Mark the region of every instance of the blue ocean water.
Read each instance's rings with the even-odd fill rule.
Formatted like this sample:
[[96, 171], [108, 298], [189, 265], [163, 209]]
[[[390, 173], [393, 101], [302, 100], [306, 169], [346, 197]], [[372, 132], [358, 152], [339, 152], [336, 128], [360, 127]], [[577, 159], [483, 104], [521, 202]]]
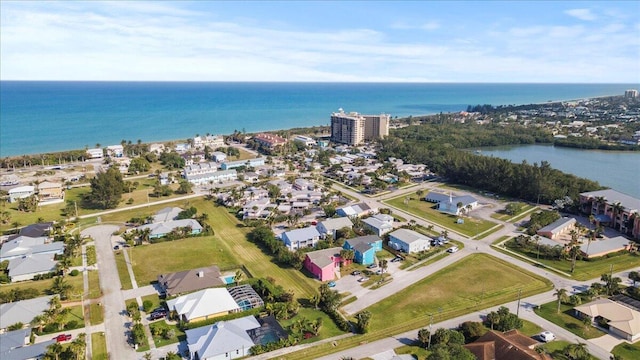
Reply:
[[125, 140], [149, 142], [188, 138], [200, 134], [229, 134], [235, 130], [251, 132], [321, 125], [328, 125], [330, 113], [340, 108], [361, 113], [387, 113], [399, 117], [465, 110], [468, 105], [485, 104], [499, 105], [524, 104], [622, 94], [626, 89], [639, 87], [631, 84], [483, 84], [439, 83], [435, 84], [395, 83], [238, 83], [216, 82], [36, 82], [2, 81], [0, 85], [0, 157], [94, 147], [98, 143], [104, 146]]

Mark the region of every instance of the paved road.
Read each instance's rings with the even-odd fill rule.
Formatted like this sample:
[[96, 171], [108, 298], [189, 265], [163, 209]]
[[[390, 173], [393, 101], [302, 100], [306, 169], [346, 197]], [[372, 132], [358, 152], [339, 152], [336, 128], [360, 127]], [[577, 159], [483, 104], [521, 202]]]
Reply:
[[104, 326], [106, 337], [107, 348], [111, 359], [137, 359], [139, 356], [131, 346], [127, 343], [128, 335], [128, 319], [125, 313], [126, 311], [125, 301], [121, 288], [121, 283], [119, 278], [114, 255], [111, 244], [111, 236], [120, 227], [113, 225], [99, 225], [83, 230], [81, 235], [93, 237], [95, 243], [98, 263], [100, 267], [99, 275], [101, 287], [103, 295], [102, 301], [102, 305], [104, 309]]

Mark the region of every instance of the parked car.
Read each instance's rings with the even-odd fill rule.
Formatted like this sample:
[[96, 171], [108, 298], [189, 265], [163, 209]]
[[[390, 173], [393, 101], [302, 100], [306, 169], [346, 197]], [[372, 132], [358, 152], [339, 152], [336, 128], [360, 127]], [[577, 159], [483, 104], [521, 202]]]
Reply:
[[361, 273], [360, 271], [356, 270], [355, 270], [350, 274], [355, 276], [357, 275], [360, 275]]
[[452, 253], [454, 253], [458, 251], [459, 250], [457, 246], [454, 246], [450, 247], [448, 250], [447, 248], [447, 252]]
[[399, 262], [403, 260], [403, 258], [398, 256], [391, 260], [391, 262]]
[[54, 338], [55, 341], [59, 343], [71, 340], [72, 336], [71, 334], [60, 334]]
[[115, 250], [119, 250], [120, 246], [119, 248], [119, 245], [116, 245], [112, 248]]
[[372, 269], [377, 268], [377, 264], [374, 263], [367, 266], [368, 269]]
[[328, 284], [329, 287], [331, 288], [336, 286], [336, 285], [335, 281], [330, 281]]
[[552, 332], [548, 331], [542, 331], [538, 336], [539, 339], [544, 342], [547, 342], [555, 340], [556, 337], [555, 336]]
[[358, 282], [364, 282], [369, 280], [369, 278], [367, 277], [360, 277], [362, 278], [358, 279]]
[[151, 313], [149, 317], [150, 320], [156, 320], [164, 318], [167, 314], [166, 311], [155, 311]]

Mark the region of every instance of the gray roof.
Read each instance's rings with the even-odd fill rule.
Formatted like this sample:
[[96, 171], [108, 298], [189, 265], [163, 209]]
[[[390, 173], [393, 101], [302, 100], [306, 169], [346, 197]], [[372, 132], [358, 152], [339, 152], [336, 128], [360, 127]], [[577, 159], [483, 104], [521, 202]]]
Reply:
[[388, 229], [393, 227], [390, 222], [381, 220], [379, 219], [381, 218], [373, 216], [375, 217], [370, 217], [362, 220], [364, 221], [362, 222], [376, 229]]
[[44, 236], [49, 233], [53, 226], [53, 222], [47, 222], [43, 223], [30, 224], [26, 226], [20, 230], [19, 234], [23, 236], [34, 237], [40, 237]]
[[43, 273], [55, 271], [57, 263], [54, 259], [54, 254], [35, 254], [9, 260], [8, 270], [11, 278], [23, 275]]
[[165, 207], [157, 212], [154, 216], [153, 222], [156, 223], [170, 221], [176, 219], [179, 214], [179, 213], [183, 211], [184, 210], [178, 207]]
[[345, 242], [348, 242], [350, 246], [355, 248], [357, 246], [361, 244], [369, 245], [379, 241], [381, 241], [381, 239], [376, 235], [367, 235], [365, 236], [361, 236], [350, 239], [345, 240]]
[[478, 201], [475, 197], [469, 195], [455, 196], [451, 196], [447, 194], [443, 193], [435, 192], [429, 192], [425, 197], [426, 201], [439, 203], [442, 202], [449, 202], [450, 198], [452, 204], [456, 204], [460, 202], [465, 206]]
[[589, 192], [579, 194], [588, 198], [591, 197], [591, 198], [602, 197], [611, 205], [619, 202], [623, 206], [626, 211], [640, 211], [640, 199], [625, 194], [612, 189], [608, 189], [604, 190]]
[[338, 230], [347, 227], [351, 228], [353, 224], [351, 220], [347, 217], [341, 217], [337, 218], [330, 218], [319, 223], [328, 231]]
[[[44, 342], [38, 343], [31, 345], [20, 347], [13, 349], [8, 349], [5, 351], [0, 351], [0, 358], [3, 360], [17, 360], [34, 359], [38, 359], [42, 357], [46, 352], [48, 347], [56, 341], [54, 340], [49, 340]], [[4, 342], [4, 338], [0, 338], [0, 342]]]
[[[0, 334], [0, 355], [4, 355], [7, 350], [13, 349], [24, 346], [29, 343], [29, 338], [32, 330], [28, 328], [24, 329], [16, 330]], [[4, 359], [4, 356], [1, 357]]]
[[576, 222], [575, 218], [564, 217], [559, 219], [548, 225], [538, 230], [538, 232], [549, 232], [556, 233], [558, 232], [567, 226], [576, 223]]
[[26, 324], [30, 323], [34, 317], [41, 314], [49, 308], [49, 302], [53, 296], [46, 296], [32, 299], [19, 301], [10, 303], [0, 304], [0, 330], [19, 322]]
[[331, 248], [313, 251], [306, 253], [312, 262], [321, 268], [323, 268], [328, 265], [334, 262], [331, 257], [339, 256], [342, 248], [338, 247]]
[[[158, 282], [165, 290], [168, 296], [196, 291], [212, 287], [221, 286], [225, 284], [221, 278], [221, 274], [218, 267], [216, 265], [208, 267], [193, 269], [174, 273], [162, 274], [158, 276]], [[202, 272], [202, 276], [198, 275]]]
[[397, 239], [407, 244], [410, 244], [417, 241], [421, 240], [425, 240], [430, 241], [430, 238], [417, 232], [407, 229], [401, 228], [389, 234], [389, 236], [392, 236]]
[[297, 229], [285, 232], [284, 234], [290, 242], [306, 241], [307, 240], [319, 237], [320, 235], [315, 226], [310, 226], [301, 229]]
[[580, 246], [580, 250], [587, 255], [591, 255], [609, 252], [619, 250], [623, 250], [631, 241], [621, 236], [616, 237], [602, 240], [591, 241], [590, 245], [587, 241]]
[[254, 316], [249, 316], [227, 321], [220, 321], [211, 326], [207, 326], [191, 329], [186, 331], [187, 342], [190, 353], [197, 353], [200, 359], [204, 359], [212, 357], [239, 349], [252, 347], [254, 343], [248, 333], [249, 330], [255, 329], [261, 326]]
[[39, 237], [35, 238], [24, 236], [20, 236], [4, 243], [0, 249], [0, 262], [8, 259], [32, 254], [49, 253], [62, 253], [64, 249], [64, 243], [61, 241], [49, 243], [45, 243], [48, 239], [45, 237]]
[[151, 228], [151, 236], [161, 236], [170, 233], [174, 229], [182, 227], [190, 226], [194, 230], [202, 230], [202, 226], [194, 219], [182, 219], [180, 220], [175, 220], [158, 223], [147, 224], [140, 226], [136, 228], [142, 230], [146, 228]]

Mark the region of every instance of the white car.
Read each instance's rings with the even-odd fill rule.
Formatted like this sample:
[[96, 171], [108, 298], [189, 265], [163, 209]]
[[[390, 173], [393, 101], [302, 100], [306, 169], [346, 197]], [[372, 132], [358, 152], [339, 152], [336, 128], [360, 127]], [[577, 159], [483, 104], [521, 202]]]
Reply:
[[538, 336], [541, 341], [545, 342], [549, 342], [555, 340], [556, 337], [555, 336], [552, 332], [548, 331], [542, 331]]
[[459, 250], [457, 246], [454, 246], [450, 247], [448, 250], [447, 248], [447, 252], [452, 253], [454, 253], [458, 251]]

